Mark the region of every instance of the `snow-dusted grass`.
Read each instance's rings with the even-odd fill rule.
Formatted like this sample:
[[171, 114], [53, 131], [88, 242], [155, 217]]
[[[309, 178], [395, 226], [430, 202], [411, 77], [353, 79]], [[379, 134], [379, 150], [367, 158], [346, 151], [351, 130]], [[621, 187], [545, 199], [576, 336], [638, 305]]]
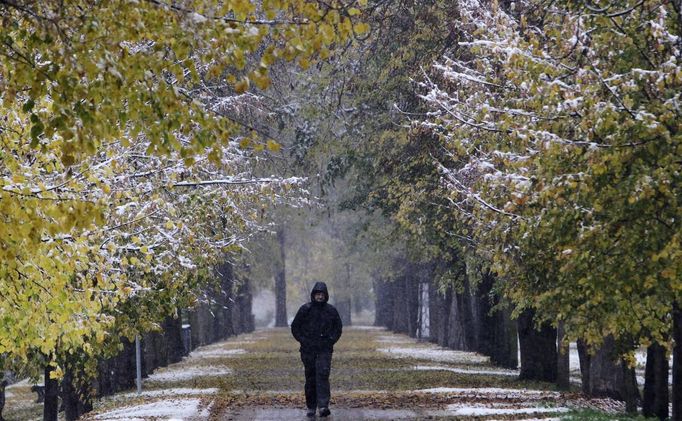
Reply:
[[229, 375], [233, 372], [230, 368], [224, 367], [193, 367], [173, 366], [167, 369], [160, 370], [150, 375], [145, 381], [158, 382], [177, 382], [189, 380], [201, 377], [209, 377]]
[[448, 371], [456, 373], [476, 375], [506, 376], [515, 377], [519, 375], [519, 370], [487, 369], [489, 370], [480, 369], [457, 368], [442, 366], [416, 366], [412, 369], [420, 371]]
[[564, 407], [519, 407], [503, 406], [491, 407], [478, 404], [472, 405], [453, 404], [448, 406], [447, 409], [453, 416], [477, 416], [500, 415], [531, 414], [553, 414], [569, 412], [572, 409]]
[[465, 364], [482, 364], [490, 362], [488, 357], [475, 353], [462, 351], [449, 350], [436, 347], [430, 348], [404, 347], [391, 347], [387, 348], [379, 348], [378, 351], [387, 355], [393, 358], [412, 358], [432, 361]]
[[239, 346], [251, 345], [257, 342], [256, 340], [242, 340], [240, 341], [233, 341], [226, 343], [226, 345], [228, 344], [234, 346], [236, 345]]
[[198, 349], [190, 353], [190, 358], [210, 358], [215, 357], [220, 358], [246, 354], [246, 350], [240, 348], [236, 349], [227, 349], [214, 347], [209, 349]]
[[357, 326], [353, 325], [346, 329], [351, 330], [359, 330], [378, 331], [383, 331], [387, 330], [383, 327], [375, 326]]
[[201, 400], [197, 398], [191, 398], [189, 399], [168, 399], [155, 402], [137, 405], [114, 410], [97, 415], [94, 419], [103, 420], [138, 420], [150, 417], [157, 419], [180, 420], [197, 417], [206, 418], [209, 414], [209, 408], [201, 408]]
[[414, 340], [412, 340], [409, 338], [405, 338], [398, 336], [380, 336], [378, 337], [377, 337], [376, 341], [380, 343], [395, 344], [414, 344]]
[[201, 389], [193, 388], [168, 388], [170, 389], [152, 390], [144, 390], [139, 394], [135, 393], [137, 392], [127, 393], [120, 395], [121, 398], [148, 397], [187, 396], [202, 396], [213, 395], [217, 393], [219, 389], [215, 388], [205, 388]]
[[561, 396], [561, 392], [524, 389], [498, 388], [457, 388], [442, 387], [417, 390], [413, 392], [422, 393], [455, 394], [464, 397], [484, 397], [487, 399], [516, 399], [531, 398], [536, 399], [540, 397], [557, 397]]

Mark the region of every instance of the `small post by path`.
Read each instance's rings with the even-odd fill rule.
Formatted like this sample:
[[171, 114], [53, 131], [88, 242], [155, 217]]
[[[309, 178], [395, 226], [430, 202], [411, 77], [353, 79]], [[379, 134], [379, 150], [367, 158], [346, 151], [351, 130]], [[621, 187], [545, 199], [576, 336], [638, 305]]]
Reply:
[[137, 334], [135, 339], [136, 357], [136, 375], [137, 395], [141, 394], [142, 390], [141, 359], [141, 353], [140, 338]]

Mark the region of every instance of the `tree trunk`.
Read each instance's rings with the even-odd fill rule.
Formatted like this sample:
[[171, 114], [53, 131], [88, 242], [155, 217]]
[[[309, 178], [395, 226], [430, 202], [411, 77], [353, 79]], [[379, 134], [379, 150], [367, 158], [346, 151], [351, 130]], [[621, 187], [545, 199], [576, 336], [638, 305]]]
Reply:
[[620, 386], [623, 384], [622, 372], [619, 368], [614, 360], [615, 356], [614, 354], [615, 348], [613, 338], [607, 337], [602, 346], [595, 354], [591, 356], [590, 371], [590, 381], [589, 394], [594, 397], [610, 397], [619, 400], [624, 400], [622, 394]]
[[235, 326], [235, 333], [239, 334], [253, 331], [255, 327], [254, 317], [252, 313], [252, 298], [250, 282], [248, 278], [245, 278], [239, 288], [237, 296], [237, 303], [239, 304], [234, 307], [238, 309], [238, 315], [234, 318], [238, 322]]
[[569, 355], [570, 349], [568, 344], [563, 344], [564, 336], [564, 327], [563, 322], [560, 322], [557, 330], [557, 347], [558, 351], [557, 358], [557, 385], [560, 390], [568, 390], [570, 386], [570, 362]]
[[583, 394], [589, 395], [590, 391], [590, 373], [591, 357], [587, 346], [583, 340], [579, 339], [577, 342], [577, 347], [579, 358], [580, 369], [581, 375], [581, 386]]
[[275, 327], [287, 327], [288, 325], [286, 303], [286, 277], [285, 273], [286, 265], [285, 238], [285, 234], [283, 228], [280, 228], [277, 232], [277, 236], [280, 252], [280, 265], [275, 276], [276, 313]]
[[437, 343], [441, 346], [447, 346], [449, 339], [449, 325], [450, 313], [452, 305], [453, 296], [453, 292], [452, 288], [448, 287], [443, 295], [436, 293], [437, 299], [434, 300], [436, 308], [432, 310], [431, 314], [436, 315], [433, 329], [435, 330]]
[[666, 419], [669, 415], [668, 410], [668, 375], [669, 365], [665, 347], [656, 343], [648, 347], [645, 374], [645, 382], [643, 394], [642, 411], [643, 415], [647, 417], [657, 417], [662, 420]]
[[142, 357], [144, 362], [144, 366], [149, 373], [153, 372], [157, 367], [155, 359], [155, 355], [152, 348], [153, 339], [152, 337], [153, 333], [148, 332], [143, 334], [141, 340], [142, 353]]
[[476, 332], [477, 336], [477, 351], [489, 356], [492, 364], [508, 368], [518, 368], [518, 346], [516, 325], [511, 319], [510, 311], [505, 308], [492, 309], [500, 303], [499, 297], [493, 291], [495, 277], [491, 272], [483, 274], [482, 280], [478, 287], [475, 297], [477, 322]]
[[103, 359], [98, 362], [97, 392], [97, 396], [101, 398], [102, 397], [110, 395], [114, 393], [112, 382], [113, 382], [113, 378], [111, 370], [112, 363], [112, 359]]
[[165, 336], [164, 337], [163, 332], [153, 332], [150, 337], [151, 337], [150, 346], [150, 350], [153, 356], [152, 360], [154, 364], [154, 368], [162, 367], [166, 367], [168, 364], [168, 349]]
[[472, 351], [476, 351], [474, 321], [472, 307], [472, 296], [469, 290], [468, 281], [465, 281], [463, 293], [453, 292], [452, 305], [449, 314], [449, 318], [448, 325], [449, 329], [447, 346], [455, 350]]
[[393, 320], [392, 325], [392, 330], [395, 332], [407, 334], [409, 333], [409, 307], [407, 298], [405, 274], [403, 274], [393, 282], [393, 287], [392, 291], [394, 295], [392, 313]]
[[534, 312], [531, 310], [526, 310], [518, 317], [518, 331], [521, 354], [521, 363], [520, 378], [527, 380], [537, 380], [551, 382], [555, 382], [557, 378], [557, 359], [556, 330], [547, 325], [540, 326], [539, 330], [534, 327]]
[[45, 392], [43, 416], [43, 421], [57, 421], [58, 417], [58, 402], [59, 388], [58, 381], [50, 377], [51, 372], [55, 369], [47, 363], [44, 372], [44, 377]]
[[350, 266], [347, 262], [345, 265], [345, 276], [343, 288], [339, 291], [337, 291], [337, 296], [335, 301], [337, 310], [338, 310], [343, 326], [351, 326], [352, 322], [352, 276]]
[[4, 375], [4, 368], [1, 364], [0, 367], [0, 421], [4, 421], [4, 419], [2, 415], [4, 408], [6, 400], [6, 394], [5, 389], [8, 383]]
[[92, 410], [92, 407], [89, 383], [85, 376], [85, 372], [77, 361], [77, 353], [75, 358], [67, 358], [65, 365], [65, 373], [60, 384], [63, 409], [66, 421], [75, 421], [82, 415]]
[[629, 414], [637, 414], [637, 404], [639, 400], [639, 391], [637, 386], [636, 375], [634, 368], [630, 368], [625, 361], [621, 360], [621, 368], [623, 372], [623, 378], [624, 378], [622, 390], [623, 390], [623, 397], [626, 404], [626, 412]]
[[673, 355], [673, 387], [672, 398], [673, 406], [672, 421], [682, 421], [682, 310], [678, 303], [673, 303], [673, 338], [674, 342]]
[[184, 347], [182, 337], [182, 322], [180, 314], [176, 317], [168, 316], [164, 319], [163, 326], [163, 332], [165, 339], [167, 357], [167, 361], [169, 364], [176, 363], [181, 361], [184, 353]]
[[195, 348], [199, 346], [210, 344], [209, 335], [208, 319], [210, 315], [206, 304], [203, 303], [196, 306], [191, 312], [189, 317], [190, 321], [192, 340], [192, 346]]
[[381, 280], [376, 280], [374, 286], [376, 299], [375, 306], [375, 325], [379, 326], [383, 326], [390, 330], [393, 330], [393, 314], [395, 302], [394, 283]]
[[[407, 305], [406, 309], [407, 311], [407, 322], [408, 320], [407, 332], [410, 337], [416, 337], [419, 324], [419, 279], [413, 271], [409, 276], [405, 278], [405, 289]], [[398, 308], [397, 311], [401, 311]]]
[[78, 393], [74, 384], [74, 374], [71, 367], [66, 367], [64, 373], [60, 386], [62, 399], [62, 405], [64, 409], [64, 416], [67, 421], [74, 421], [79, 417], [78, 406]]
[[617, 355], [615, 340], [610, 336], [605, 339], [601, 348], [591, 357], [590, 366], [590, 382], [589, 395], [596, 397], [608, 397], [626, 402], [626, 407], [630, 412], [633, 408], [636, 412], [636, 402], [638, 398], [638, 392], [634, 370], [629, 368]]
[[235, 334], [233, 318], [237, 304], [235, 299], [234, 280], [234, 272], [231, 263], [226, 261], [218, 267], [218, 274], [220, 281], [220, 288], [218, 295], [215, 299], [217, 306], [214, 312], [216, 316], [216, 340], [221, 340], [229, 337]]
[[351, 298], [346, 298], [336, 302], [336, 307], [338, 311], [342, 321], [344, 327], [351, 325]]
[[493, 345], [490, 354], [492, 364], [503, 367], [512, 369], [516, 369], [519, 365], [518, 354], [518, 340], [517, 325], [511, 318], [511, 311], [508, 309], [498, 309], [493, 314]]
[[124, 338], [122, 339], [123, 349], [114, 359], [115, 387], [114, 393], [133, 387], [135, 384], [135, 380], [136, 376], [135, 347], [134, 343]]

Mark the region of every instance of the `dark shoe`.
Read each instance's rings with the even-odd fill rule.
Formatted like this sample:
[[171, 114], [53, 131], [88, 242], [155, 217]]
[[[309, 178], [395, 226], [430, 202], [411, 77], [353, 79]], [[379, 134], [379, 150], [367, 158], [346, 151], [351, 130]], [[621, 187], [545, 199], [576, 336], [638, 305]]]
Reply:
[[319, 415], [321, 417], [326, 417], [330, 415], [331, 413], [329, 409], [325, 407], [324, 408], [320, 408]]
[[314, 409], [316, 408], [309, 409], [311, 408], [307, 409], [306, 416], [309, 417], [315, 417], [316, 410]]

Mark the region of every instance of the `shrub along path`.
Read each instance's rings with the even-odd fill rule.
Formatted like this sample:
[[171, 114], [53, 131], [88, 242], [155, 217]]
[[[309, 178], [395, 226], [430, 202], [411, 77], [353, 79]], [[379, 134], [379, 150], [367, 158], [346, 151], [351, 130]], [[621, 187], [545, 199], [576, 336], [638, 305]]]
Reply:
[[[611, 401], [582, 399], [576, 392], [564, 393], [554, 391], [551, 384], [522, 382], [517, 379], [517, 371], [492, 367], [485, 357], [472, 353], [446, 350], [377, 328], [350, 327], [345, 329], [342, 338], [335, 348], [332, 366], [332, 420], [388, 419], [529, 419], [601, 417], [605, 415], [590, 412], [589, 407], [617, 411], [623, 408]], [[145, 381], [143, 395], [131, 393], [116, 396], [97, 404], [95, 412], [85, 416], [89, 420], [173, 419], [198, 420], [304, 420], [303, 373], [297, 346], [287, 329], [269, 329], [231, 338], [224, 342], [197, 349], [182, 362], [159, 370]]]

